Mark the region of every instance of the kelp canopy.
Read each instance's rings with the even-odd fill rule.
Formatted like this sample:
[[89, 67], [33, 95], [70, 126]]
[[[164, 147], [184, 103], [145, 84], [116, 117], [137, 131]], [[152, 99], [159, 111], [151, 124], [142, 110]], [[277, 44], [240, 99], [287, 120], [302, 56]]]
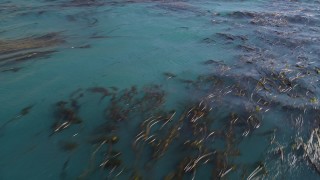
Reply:
[[190, 1], [179, 1], [125, 0], [121, 1], [99, 0], [35, 0], [27, 2], [18, 1], [0, 2], [1, 27], [0, 54], [0, 102], [4, 105], [0, 110], [1, 124], [0, 133], [4, 148], [0, 149], [3, 169], [0, 173], [0, 179], [19, 179], [27, 177], [33, 179], [200, 179], [319, 179], [320, 166], [319, 133], [319, 92], [320, 65], [319, 61], [319, 31], [318, 2], [314, 1]]

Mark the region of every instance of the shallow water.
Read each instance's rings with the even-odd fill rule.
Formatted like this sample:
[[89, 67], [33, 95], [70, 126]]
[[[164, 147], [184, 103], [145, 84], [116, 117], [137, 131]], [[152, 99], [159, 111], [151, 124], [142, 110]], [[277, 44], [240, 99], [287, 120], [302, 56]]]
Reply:
[[[2, 144], [0, 151], [0, 179], [193, 179], [242, 179], [246, 178], [271, 179], [319, 179], [320, 163], [319, 134], [319, 76], [320, 72], [319, 55], [319, 13], [320, 5], [318, 1], [204, 1], [163, 1], [141, 0], [126, 1], [90, 0], [36, 0], [28, 1], [17, 0], [0, 2], [0, 117], [1, 123], [0, 136]], [[113, 143], [112, 138], [119, 139]]]

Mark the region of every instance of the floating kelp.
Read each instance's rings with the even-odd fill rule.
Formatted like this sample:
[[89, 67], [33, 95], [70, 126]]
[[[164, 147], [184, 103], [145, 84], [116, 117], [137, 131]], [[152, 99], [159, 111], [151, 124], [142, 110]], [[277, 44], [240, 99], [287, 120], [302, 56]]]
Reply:
[[86, 49], [92, 48], [91, 47], [91, 45], [87, 44], [88, 45], [77, 46], [73, 48]]
[[249, 39], [245, 36], [239, 35], [234, 35], [227, 33], [216, 33], [217, 36], [226, 40], [232, 40], [230, 41], [238, 40], [245, 41]]
[[97, 93], [102, 95], [102, 97], [100, 99], [101, 102], [106, 96], [111, 96], [112, 94], [107, 88], [101, 87], [94, 87], [90, 88], [87, 90], [93, 93]]
[[7, 68], [0, 71], [2, 72], [17, 72], [21, 70], [23, 68], [21, 67], [16, 67], [12, 68]]
[[[114, 135], [113, 136], [99, 135], [101, 136], [91, 137], [90, 136], [89, 142], [92, 144], [110, 143], [113, 144], [117, 143], [119, 140], [119, 138], [118, 137]], [[107, 131], [104, 132], [104, 133], [101, 134], [109, 134], [109, 132]]]
[[64, 162], [61, 173], [60, 174], [60, 178], [62, 179], [66, 179], [67, 175], [67, 170], [69, 165], [70, 159], [70, 157]]
[[46, 58], [50, 57], [50, 55], [58, 51], [39, 51], [37, 52], [33, 52], [23, 53], [15, 55], [10, 56], [3, 58], [0, 59], [0, 67], [3, 67], [13, 65], [29, 60], [39, 58]]
[[[136, 172], [152, 171], [161, 166], [160, 162], [170, 156], [169, 152], [181, 152], [175, 158], [171, 158], [171, 163], [176, 169], [166, 173], [165, 179], [195, 178], [205, 168], [212, 168], [211, 174], [205, 174], [209, 178], [225, 178], [229, 176], [240, 175], [252, 179], [258, 177], [268, 177], [267, 170], [269, 166], [264, 163], [252, 164], [252, 168], [247, 170], [237, 159], [244, 153], [240, 146], [247, 139], [259, 137], [266, 140], [265, 146], [274, 148], [270, 155], [284, 163], [288, 149], [276, 140], [276, 132], [274, 126], [271, 131], [258, 132], [264, 122], [263, 115], [269, 111], [286, 106], [296, 106], [273, 98], [270, 94], [278, 95], [292, 93], [297, 94], [304, 98], [313, 97], [311, 90], [310, 95], [306, 94], [308, 88], [304, 88], [296, 78], [291, 78], [287, 71], [277, 71], [273, 69], [259, 67], [257, 77], [236, 74], [231, 71], [220, 72], [218, 68], [209, 74], [201, 75], [189, 84], [189, 90], [195, 90], [201, 93], [193, 100], [181, 103], [182, 107], [172, 110], [166, 110], [166, 93], [160, 85], [151, 85], [140, 88], [136, 86], [121, 90], [117, 88], [93, 87], [83, 91], [79, 89], [72, 93], [71, 97], [83, 97], [85, 93], [97, 93], [106, 98], [104, 102], [106, 106], [104, 114], [105, 122], [93, 131], [92, 136], [88, 137], [88, 142], [97, 149], [92, 153], [92, 159], [99, 152], [104, 152], [102, 158], [98, 162], [91, 160], [90, 171], [86, 171], [81, 176], [90, 176], [90, 173], [94, 173], [93, 169], [100, 168], [107, 172], [109, 177], [125, 177], [144, 178], [144, 176], [132, 175]], [[57, 104], [60, 114], [68, 114], [60, 116], [68, 126], [76, 119], [79, 108], [72, 108], [71, 103], [62, 101]], [[123, 142], [126, 147], [132, 147], [132, 153], [136, 154], [134, 162], [136, 166], [135, 170], [127, 169], [134, 164], [121, 159], [126, 156], [129, 150], [118, 149]], [[226, 66], [223, 62], [211, 60], [204, 64], [214, 67]], [[129, 138], [121, 138], [121, 132], [128, 127]], [[304, 106], [309, 111], [315, 111], [312, 106]], [[178, 83], [183, 83], [178, 79], [172, 79]], [[66, 129], [62, 122], [61, 129]], [[302, 113], [305, 110], [298, 110]], [[292, 113], [288, 109], [287, 113]], [[298, 90], [297, 86], [301, 86]]]
[[[22, 38], [23, 39], [0, 41], [0, 67], [8, 67], [25, 62], [25, 61], [40, 58], [46, 58], [50, 57], [53, 53], [57, 52], [55, 49], [56, 46], [65, 42], [61, 37], [60, 33], [49, 33], [42, 36]], [[18, 71], [19, 69], [12, 67], [12, 71]]]
[[246, 52], [253, 52], [254, 51], [255, 52], [259, 50], [260, 49], [258, 49], [255, 47], [250, 46], [250, 45], [241, 44], [237, 46], [238, 48]]
[[68, 7], [89, 7], [100, 6], [105, 5], [106, 2], [102, 0], [70, 0], [70, 1], [63, 3], [63, 5], [61, 6]]
[[29, 114], [32, 109], [35, 105], [36, 104], [31, 104], [33, 105], [30, 105], [22, 109], [16, 116], [9, 120], [4, 123], [0, 128], [0, 130], [1, 130], [7, 126], [7, 125], [16, 121], [22, 118], [28, 114]]
[[288, 25], [288, 21], [282, 16], [280, 14], [274, 13], [272, 14], [256, 14], [253, 18], [250, 23], [257, 25], [265, 25], [280, 26], [284, 26]]
[[77, 115], [78, 109], [79, 108], [75, 99], [70, 102], [61, 101], [57, 103], [56, 104], [56, 108], [55, 117], [56, 121], [52, 127], [53, 129], [52, 135], [51, 133], [50, 136], [67, 128], [72, 125], [82, 123], [82, 119]]
[[169, 79], [177, 77], [178, 76], [174, 74], [169, 72], [165, 72], [162, 74], [168, 78], [166, 79]]
[[62, 141], [58, 143], [60, 144], [59, 145], [61, 149], [61, 150], [69, 152], [75, 151], [74, 150], [79, 147], [78, 143], [74, 142]]
[[34, 37], [30, 37], [14, 40], [4, 40], [0, 41], [0, 53], [1, 55], [11, 53], [13, 53], [26, 50], [44, 48], [54, 47], [55, 46], [65, 42], [62, 38], [60, 34], [61, 33], [49, 33], [42, 36]]
[[206, 37], [208, 38], [204, 38], [199, 42], [207, 44], [211, 44], [216, 42], [215, 38], [211, 37]]
[[255, 17], [256, 12], [255, 14], [255, 12], [243, 11], [235, 11], [233, 12], [228, 14], [228, 16], [232, 17], [233, 18], [251, 18]]
[[222, 61], [215, 60], [209, 59], [211, 60], [208, 60], [202, 63], [205, 65], [214, 64], [221, 64], [224, 62]]
[[[191, 66], [202, 68], [199, 75], [193, 70], [180, 70], [178, 75], [164, 67], [158, 75], [164, 84], [130, 85], [126, 88], [113, 87], [112, 84], [78, 88], [63, 100], [55, 104], [52, 109], [54, 124], [51, 131], [54, 136], [48, 140], [53, 142], [58, 138], [58, 146], [64, 155], [81, 156], [81, 160], [87, 158], [87, 164], [70, 158], [61, 160], [62, 170], [60, 175], [61, 179], [75, 178], [78, 174], [78, 179], [220, 179], [267, 179], [278, 178], [277, 173], [289, 178], [290, 169], [298, 160], [300, 166], [292, 171], [298, 172], [305, 167], [314, 166], [317, 172], [317, 141], [319, 121], [319, 99], [318, 95], [319, 67], [316, 50], [317, 34], [310, 38], [303, 34], [302, 27], [292, 26], [293, 23], [301, 24], [305, 17], [282, 13], [274, 13], [271, 8], [230, 12], [230, 8], [223, 9], [224, 2], [218, 0], [219, 8], [213, 6], [208, 8], [222, 11], [213, 13], [202, 6], [193, 10], [193, 2], [177, 1], [127, 0], [114, 2], [99, 0], [88, 1], [78, 0], [62, 0], [58, 7], [64, 9], [72, 9], [76, 11], [99, 9], [99, 13], [111, 10], [113, 19], [118, 16], [116, 6], [103, 9], [102, 5], [119, 5], [127, 12], [136, 12], [141, 7], [156, 7], [157, 12], [147, 11], [151, 18], [153, 14], [165, 22], [165, 18], [161, 12], [182, 12], [190, 16], [190, 12], [206, 12], [199, 19], [179, 18], [184, 33], [188, 32], [188, 40], [200, 38], [194, 42], [188, 43], [186, 47], [200, 45], [207, 49], [187, 58]], [[13, 45], [4, 48], [0, 61], [4, 72], [15, 72], [20, 62], [36, 58], [47, 57], [56, 52], [54, 47], [61, 42], [53, 43], [55, 38], [59, 39], [59, 35], [50, 35], [35, 39], [35, 45], [26, 46], [24, 42], [12, 51]], [[100, 16], [86, 18], [82, 12], [65, 16], [69, 22], [77, 23], [83, 18], [89, 25], [97, 25]], [[85, 37], [102, 43], [108, 35], [95, 30], [95, 32], [87, 32]], [[122, 52], [127, 53], [125, 49], [106, 55], [107, 59]], [[226, 53], [212, 48], [221, 46], [229, 51]], [[73, 48], [85, 49], [92, 46], [84, 44]], [[237, 9], [238, 2], [232, 1], [232, 10]], [[162, 31], [162, 26], [154, 32], [166, 36]], [[161, 47], [165, 41], [157, 41], [154, 45]], [[113, 82], [113, 79], [97, 79], [105, 82]], [[150, 37], [148, 33], [145, 38], [139, 38], [139, 43]], [[26, 109], [19, 114], [27, 114], [30, 110]], [[81, 131], [73, 134], [73, 129], [78, 131], [81, 123]], [[210, 23], [213, 16], [218, 23]], [[48, 46], [41, 44], [47, 38]], [[201, 26], [198, 20], [207, 22]], [[93, 28], [106, 27], [102, 24]], [[79, 174], [78, 167], [84, 169]], [[271, 6], [276, 2], [266, 3]], [[181, 33], [181, 29], [173, 33]], [[212, 32], [212, 25], [216, 26]], [[86, 120], [83, 124], [82, 117]], [[209, 56], [214, 53], [214, 57]]]
[[302, 10], [295, 10], [297, 11], [292, 11], [288, 12], [287, 10], [284, 14], [284, 12], [268, 12], [260, 13], [262, 12], [242, 11], [236, 11], [228, 14], [229, 17], [236, 18], [245, 18], [249, 19], [249, 23], [256, 25], [269, 26], [276, 26], [278, 27], [283, 26], [287, 26], [291, 23], [295, 23], [313, 25], [320, 20], [317, 20], [317, 19], [310, 16], [303, 15], [303, 14], [298, 12]]
[[174, 11], [174, 12], [185, 11], [191, 12], [200, 13], [200, 10], [196, 7], [192, 5], [187, 2], [175, 1], [177, 2], [172, 1], [174, 2], [162, 2], [157, 5], [157, 7], [167, 10]]
[[126, 89], [119, 93], [112, 96], [110, 105], [111, 106], [106, 109], [107, 117], [111, 118], [111, 119], [116, 121], [120, 121], [128, 119], [130, 114], [132, 114], [132, 112], [148, 112], [157, 108], [163, 104], [164, 102], [165, 94], [163, 90], [161, 90], [160, 86], [156, 85], [145, 86], [142, 92], [137, 92], [137, 87], [133, 86], [129, 89]]
[[[264, 165], [263, 164], [259, 164], [249, 175], [247, 179], [250, 180], [255, 178], [253, 177], [259, 178], [263, 178], [267, 173], [267, 172]], [[262, 177], [260, 176], [256, 177], [259, 173], [263, 173], [262, 175], [264, 176]]]

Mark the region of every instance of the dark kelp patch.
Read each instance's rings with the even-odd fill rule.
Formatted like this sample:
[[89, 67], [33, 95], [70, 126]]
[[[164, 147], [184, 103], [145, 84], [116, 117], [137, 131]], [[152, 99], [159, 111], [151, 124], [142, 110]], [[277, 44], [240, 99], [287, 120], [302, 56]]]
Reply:
[[28, 115], [35, 105], [36, 104], [32, 104], [28, 106], [27, 106], [22, 109], [21, 109], [19, 113], [15, 115], [16, 116], [7, 121], [0, 127], [0, 131], [2, 131], [5, 127], [11, 123], [15, 122], [19, 120], [25, 116]]
[[77, 101], [75, 100], [70, 100], [71, 102], [60, 101], [56, 103], [55, 107], [56, 109], [55, 114], [55, 121], [52, 127], [52, 132], [50, 135], [50, 136], [54, 135], [54, 134], [64, 130], [72, 125], [82, 124], [82, 120], [78, 115], [79, 106], [77, 105]]
[[[19, 64], [28, 60], [40, 58], [47, 58], [54, 53], [58, 51], [54, 50], [56, 46], [65, 42], [61, 37], [60, 33], [49, 33], [44, 35], [35, 37], [29, 37], [20, 39], [12, 40], [2, 40], [0, 43], [0, 66], [5, 67], [14, 65]], [[11, 69], [14, 70], [16, 69]]]
[[33, 37], [29, 37], [20, 39], [12, 40], [1, 40], [0, 43], [0, 55], [19, 52], [21, 51], [34, 49], [47, 48], [53, 47], [57, 45], [61, 44], [65, 42], [62, 38], [60, 34], [61, 33], [49, 33], [42, 36]]

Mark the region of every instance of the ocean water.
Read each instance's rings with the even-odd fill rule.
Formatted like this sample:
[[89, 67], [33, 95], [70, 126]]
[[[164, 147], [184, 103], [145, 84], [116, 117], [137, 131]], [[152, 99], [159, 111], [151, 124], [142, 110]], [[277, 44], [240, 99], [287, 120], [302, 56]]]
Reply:
[[185, 0], [121, 0], [117, 1], [103, 0], [5, 0], [0, 2], [0, 132], [0, 179], [6, 180], [19, 179], [227, 179], [319, 179], [320, 165], [319, 97], [320, 64], [319, 60], [320, 2], [315, 0], [296, 1], [282, 0], [241, 0], [216, 1], [202, 0], [195, 1]]

